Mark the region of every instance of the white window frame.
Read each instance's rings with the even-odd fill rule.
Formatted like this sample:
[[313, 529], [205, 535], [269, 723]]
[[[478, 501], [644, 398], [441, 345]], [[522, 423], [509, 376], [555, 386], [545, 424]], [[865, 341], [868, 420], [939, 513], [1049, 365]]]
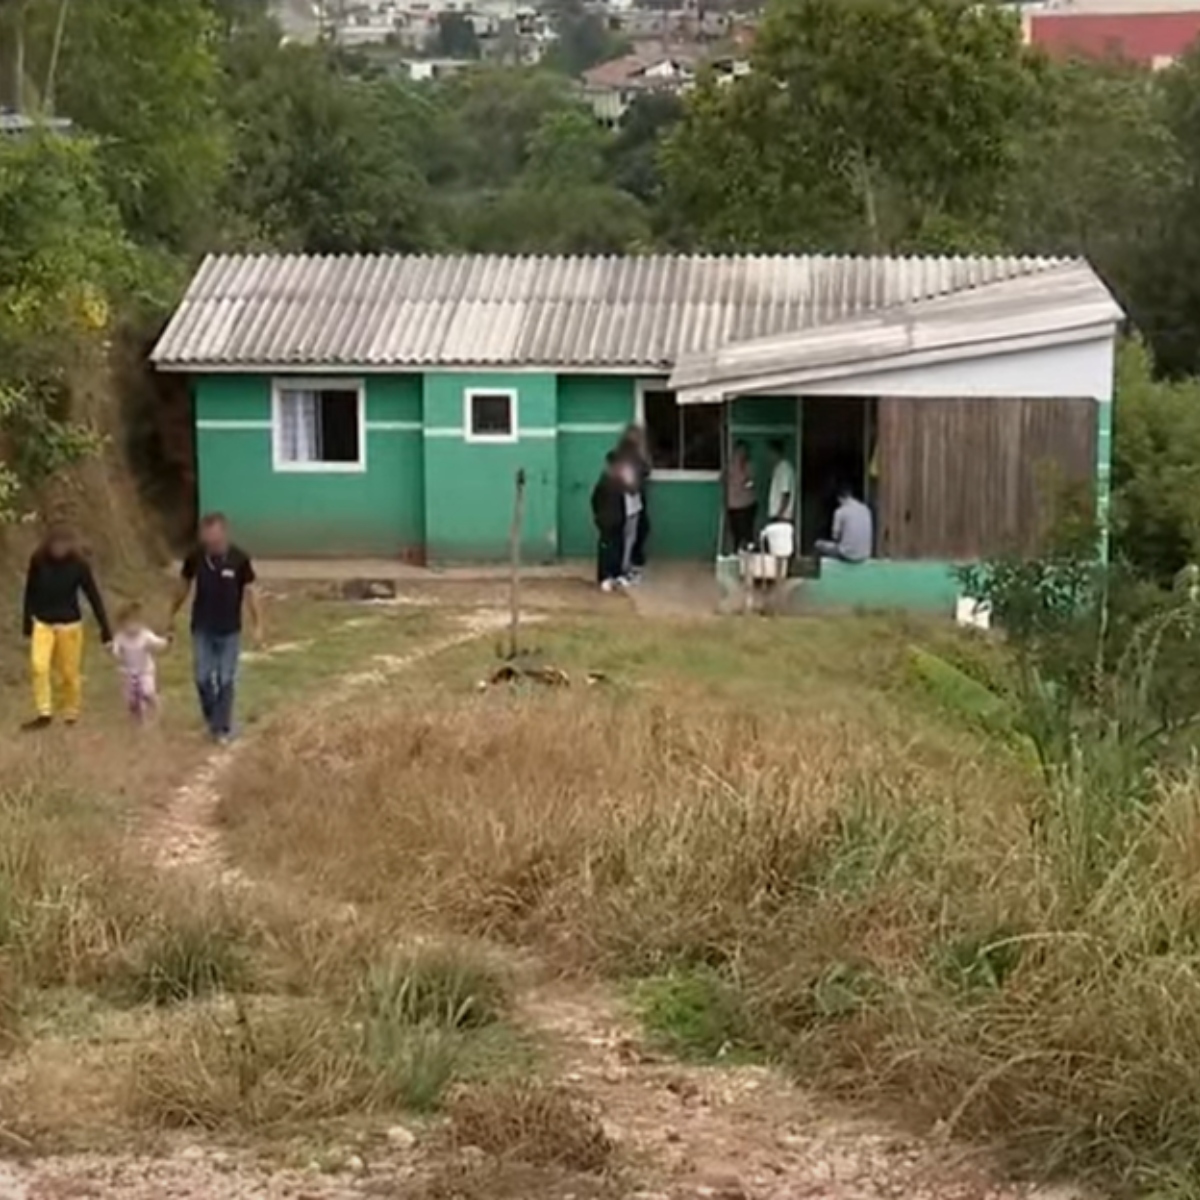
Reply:
[[[660, 468], [652, 462], [653, 479], [668, 482], [705, 482], [720, 481], [722, 471], [707, 469]], [[635, 396], [635, 423], [645, 429], [645, 396], [647, 392], [673, 391], [668, 385], [669, 377], [663, 377], [639, 379], [636, 383]]]
[[[367, 469], [367, 430], [364, 382], [360, 379], [345, 379], [337, 377], [325, 376], [312, 378], [276, 378], [272, 380], [272, 408], [271, 431], [273, 468], [276, 473], [335, 474], [364, 473]], [[282, 405], [284, 393], [297, 391], [330, 392], [355, 392], [357, 401], [358, 439], [358, 459], [353, 462], [295, 462], [285, 459], [282, 454]]]
[[[465, 440], [471, 443], [494, 444], [513, 444], [519, 441], [519, 395], [517, 389], [490, 387], [476, 387], [463, 390], [463, 431]], [[510, 432], [506, 434], [483, 433], [479, 435], [473, 431], [473, 404], [476, 397], [503, 396], [507, 398], [510, 406], [511, 424]]]

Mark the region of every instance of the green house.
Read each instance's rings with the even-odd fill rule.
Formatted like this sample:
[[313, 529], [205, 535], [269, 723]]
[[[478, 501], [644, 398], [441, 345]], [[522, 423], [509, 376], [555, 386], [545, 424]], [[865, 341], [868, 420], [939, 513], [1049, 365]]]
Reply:
[[649, 500], [654, 559], [713, 559], [722, 524], [720, 471], [734, 439], [744, 439], [764, 471], [766, 443], [781, 438], [799, 472], [801, 549], [826, 531], [835, 482], [858, 486], [877, 512], [877, 560], [872, 579], [946, 579], [946, 566], [1033, 541], [1042, 511], [1044, 466], [1093, 486], [1101, 509], [1106, 499], [1114, 340], [1122, 312], [1086, 262], [1039, 258], [631, 257], [382, 256], [378, 257], [215, 256], [203, 263], [151, 356], [158, 370], [187, 374], [194, 403], [199, 506], [228, 513], [242, 541], [261, 556], [386, 556], [423, 564], [497, 560], [506, 556], [515, 471], [524, 468], [528, 489], [522, 539], [527, 562], [590, 558], [595, 550], [588, 499], [606, 452], [631, 421], [645, 425], [655, 465]]

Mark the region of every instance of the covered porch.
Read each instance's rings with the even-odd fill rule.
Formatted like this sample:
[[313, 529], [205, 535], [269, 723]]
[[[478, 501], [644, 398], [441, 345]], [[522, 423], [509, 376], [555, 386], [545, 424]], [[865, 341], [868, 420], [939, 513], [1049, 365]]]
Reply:
[[875, 519], [875, 555], [869, 563], [810, 562], [800, 593], [808, 606], [895, 606], [950, 611], [957, 596], [954, 567], [1001, 553], [1033, 550], [1046, 527], [1053, 499], [1064, 484], [1090, 488], [1103, 526], [1108, 501], [1114, 347], [1122, 311], [1086, 264], [1066, 263], [1039, 276], [991, 283], [950, 296], [921, 300], [787, 334], [733, 343], [679, 360], [668, 382], [681, 411], [719, 408], [726, 452], [735, 439], [748, 442], [761, 480], [767, 440], [780, 437], [797, 471], [799, 553], [809, 556], [815, 538], [827, 536], [838, 484], [849, 484], [871, 508]]

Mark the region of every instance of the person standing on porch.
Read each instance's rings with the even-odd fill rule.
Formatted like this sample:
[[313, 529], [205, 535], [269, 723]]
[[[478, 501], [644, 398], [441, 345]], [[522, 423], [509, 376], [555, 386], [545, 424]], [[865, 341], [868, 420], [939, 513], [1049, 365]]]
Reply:
[[112, 634], [103, 601], [90, 566], [78, 547], [74, 533], [60, 525], [52, 529], [31, 558], [26, 578], [23, 609], [23, 634], [30, 642], [30, 664], [35, 710], [34, 718], [21, 727], [26, 731], [44, 730], [52, 724], [55, 706], [52, 675], [61, 689], [58, 698], [61, 715], [68, 726], [78, 721], [82, 702], [82, 664], [84, 633], [80, 595], [85, 596], [100, 628], [101, 640], [106, 647], [112, 642]]
[[221, 745], [227, 743], [234, 734], [234, 699], [243, 624], [243, 607], [248, 611], [254, 641], [262, 641], [262, 621], [255, 585], [256, 575], [250, 558], [230, 541], [227, 521], [222, 514], [210, 514], [201, 520], [199, 546], [184, 560], [180, 581], [171, 611], [172, 623], [194, 589], [191, 623], [195, 682], [201, 710], [210, 736]]
[[630, 514], [637, 517], [633, 540], [625, 566], [627, 578], [632, 582], [640, 581], [646, 564], [646, 551], [650, 528], [647, 489], [652, 470], [644, 428], [636, 424], [631, 424], [626, 428], [617, 452], [631, 467], [633, 490], [629, 504]]
[[753, 543], [757, 511], [757, 498], [752, 464], [747, 443], [743, 440], [737, 440], [733, 446], [732, 455], [725, 474], [725, 493], [728, 525], [733, 551], [739, 551]]
[[766, 518], [768, 524], [779, 522], [794, 523], [796, 504], [796, 477], [794, 468], [787, 458], [785, 444], [782, 439], [774, 438], [768, 444], [770, 461], [772, 469]]

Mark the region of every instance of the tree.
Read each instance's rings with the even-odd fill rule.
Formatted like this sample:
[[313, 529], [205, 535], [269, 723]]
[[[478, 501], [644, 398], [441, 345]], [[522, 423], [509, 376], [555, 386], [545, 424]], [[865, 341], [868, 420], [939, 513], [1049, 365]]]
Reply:
[[772, 249], [805, 247], [865, 251], [983, 249], [995, 244], [990, 224], [998, 190], [1013, 167], [1016, 138], [1037, 107], [1038, 74], [1022, 49], [1017, 20], [999, 7], [947, 0], [783, 0], [768, 12], [752, 54], [752, 73], [731, 84], [709, 77], [698, 89], [663, 152], [668, 204], [680, 217], [676, 235], [713, 248]]
[[1122, 347], [1118, 362], [1112, 473], [1113, 550], [1143, 576], [1169, 583], [1184, 566], [1200, 563], [1200, 384], [1195, 379], [1161, 383], [1153, 378], [1151, 357], [1142, 343], [1134, 341]]
[[57, 85], [57, 106], [81, 127], [95, 134], [105, 185], [117, 203], [127, 228], [142, 242], [189, 250], [201, 247], [211, 235], [228, 155], [228, 133], [220, 106], [220, 72], [214, 15], [205, 0], [171, 0], [171, 4], [147, 3], [143, 0], [83, 0], [72, 5], [66, 25]]
[[1162, 86], [1154, 72], [1133, 65], [1073, 62], [1045, 67], [1045, 114], [1018, 143], [1017, 166], [1004, 192], [1002, 224], [1006, 245], [1020, 253], [1087, 256], [1114, 289], [1136, 321], [1143, 315], [1142, 288], [1144, 270], [1162, 243], [1172, 195], [1181, 171], [1178, 151], [1165, 120]]
[[429, 235], [428, 187], [419, 165], [412, 131], [421, 121], [420, 103], [405, 85], [386, 80], [347, 79], [333, 69], [323, 48], [284, 46], [257, 60], [257, 69], [232, 78], [228, 107], [236, 132], [234, 163], [227, 198], [231, 210], [270, 244], [315, 253], [403, 251], [424, 248]]
[[1172, 160], [1165, 196], [1154, 211], [1155, 219], [1136, 248], [1122, 247], [1130, 260], [1127, 270], [1130, 309], [1153, 349], [1158, 368], [1170, 375], [1200, 374], [1200, 232], [1194, 219], [1200, 200], [1200, 49], [1194, 49], [1176, 67], [1161, 73], [1155, 84], [1161, 88], [1162, 114]]
[[119, 215], [106, 194], [98, 149], [88, 141], [45, 134], [0, 142], [0, 251], [0, 522], [20, 514], [27, 490], [96, 447], [96, 438], [73, 418], [70, 405], [72, 381], [81, 372], [94, 369], [103, 354], [116, 298], [133, 289], [135, 278], [146, 278], [120, 225]]
[[553, 73], [536, 70], [486, 67], [452, 76], [435, 91], [437, 111], [428, 124], [436, 126], [436, 137], [429, 147], [429, 172], [434, 185], [457, 191], [505, 186], [517, 177], [527, 164], [531, 136], [548, 114], [578, 107], [565, 80]]
[[637, 96], [624, 115], [616, 136], [610, 145], [608, 159], [614, 184], [646, 204], [652, 204], [658, 200], [663, 184], [659, 161], [659, 144], [683, 117], [684, 107], [679, 97], [671, 91], [652, 91]]
[[480, 44], [473, 21], [462, 13], [446, 11], [438, 14], [438, 28], [434, 36], [432, 49], [435, 54], [446, 57], [460, 59], [478, 59], [480, 55]]
[[602, 16], [594, 12], [585, 11], [580, 7], [573, 6], [560, 11], [555, 21], [557, 40], [547, 59], [547, 65], [573, 77], [578, 77], [593, 66], [628, 53], [629, 44], [626, 40], [615, 36], [608, 28]]

